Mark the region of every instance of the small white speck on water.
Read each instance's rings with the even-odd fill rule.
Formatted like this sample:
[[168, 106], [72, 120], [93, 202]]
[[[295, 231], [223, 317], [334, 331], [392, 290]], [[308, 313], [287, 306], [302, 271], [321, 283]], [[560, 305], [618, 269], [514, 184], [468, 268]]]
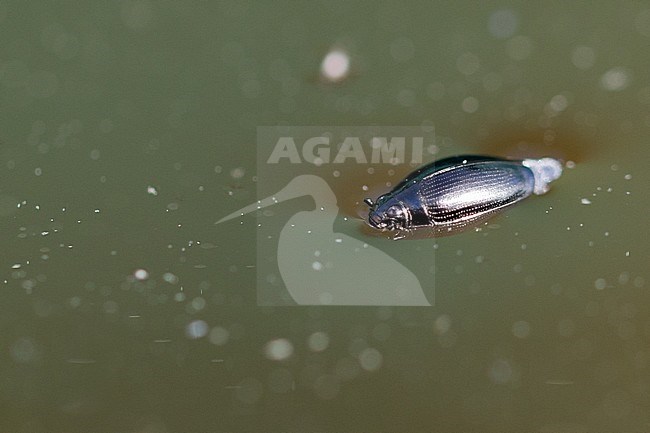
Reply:
[[152, 186], [147, 186], [147, 193], [151, 195], [156, 196], [158, 195], [158, 191], [156, 187]]
[[339, 82], [345, 79], [348, 75], [350, 67], [350, 57], [347, 52], [340, 49], [334, 49], [325, 56], [321, 64], [321, 75], [324, 80], [331, 82]]
[[100, 213], [100, 209], [96, 209], [95, 208], [94, 213]]
[[630, 174], [626, 174], [624, 177], [625, 180], [630, 180], [632, 179], [632, 175]]
[[134, 277], [138, 280], [142, 281], [147, 279], [149, 276], [149, 272], [144, 269], [137, 269], [134, 273]]
[[585, 198], [583, 198], [582, 197], [581, 202], [584, 205], [588, 205], [592, 203], [589, 199]]
[[605, 279], [603, 278], [599, 278], [595, 280], [594, 285], [597, 290], [603, 290], [606, 288], [607, 284]]

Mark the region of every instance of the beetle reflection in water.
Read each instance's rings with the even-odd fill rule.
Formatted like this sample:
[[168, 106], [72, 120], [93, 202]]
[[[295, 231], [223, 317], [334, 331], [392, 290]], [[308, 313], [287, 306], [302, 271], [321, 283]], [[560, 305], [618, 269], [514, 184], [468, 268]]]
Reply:
[[384, 231], [396, 232], [395, 239], [400, 239], [413, 230], [424, 228], [433, 229], [434, 233], [441, 234], [454, 231], [483, 221], [504, 208], [514, 204], [533, 194], [540, 195], [546, 193], [550, 188], [549, 184], [562, 175], [562, 165], [558, 160], [551, 158], [512, 160], [486, 156], [465, 155], [443, 159], [424, 166], [410, 174], [391, 191], [381, 196], [375, 201], [368, 198], [363, 201], [370, 207], [368, 223], [371, 227]]

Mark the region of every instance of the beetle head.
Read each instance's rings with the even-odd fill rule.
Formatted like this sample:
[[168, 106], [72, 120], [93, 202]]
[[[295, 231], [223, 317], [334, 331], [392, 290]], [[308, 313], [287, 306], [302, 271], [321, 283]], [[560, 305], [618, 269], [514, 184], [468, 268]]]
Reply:
[[369, 199], [364, 200], [370, 207], [370, 211], [368, 217], [368, 221], [369, 225], [375, 228], [383, 230], [404, 230], [408, 228], [409, 215], [408, 211], [401, 202], [393, 199], [386, 200], [386, 196], [382, 196], [374, 203]]

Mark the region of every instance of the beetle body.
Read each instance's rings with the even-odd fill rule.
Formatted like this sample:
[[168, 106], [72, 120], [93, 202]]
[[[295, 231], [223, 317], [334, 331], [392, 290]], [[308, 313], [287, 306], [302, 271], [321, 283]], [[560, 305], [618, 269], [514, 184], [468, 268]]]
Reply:
[[561, 175], [562, 169], [560, 162], [551, 158], [517, 160], [511, 160], [482, 156], [458, 156], [437, 161], [424, 166], [410, 174], [391, 191], [379, 197], [375, 203], [366, 198], [366, 203], [370, 205], [368, 223], [376, 229], [406, 231], [426, 227], [442, 229], [468, 224], [486, 217], [533, 194], [542, 194], [549, 190], [548, 184]]

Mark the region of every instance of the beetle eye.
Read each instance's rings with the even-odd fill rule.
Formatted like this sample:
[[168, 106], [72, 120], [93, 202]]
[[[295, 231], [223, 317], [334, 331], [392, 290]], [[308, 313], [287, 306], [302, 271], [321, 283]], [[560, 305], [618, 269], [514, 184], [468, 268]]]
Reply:
[[390, 219], [399, 219], [402, 215], [402, 210], [397, 206], [391, 206], [386, 212], [386, 217]]

